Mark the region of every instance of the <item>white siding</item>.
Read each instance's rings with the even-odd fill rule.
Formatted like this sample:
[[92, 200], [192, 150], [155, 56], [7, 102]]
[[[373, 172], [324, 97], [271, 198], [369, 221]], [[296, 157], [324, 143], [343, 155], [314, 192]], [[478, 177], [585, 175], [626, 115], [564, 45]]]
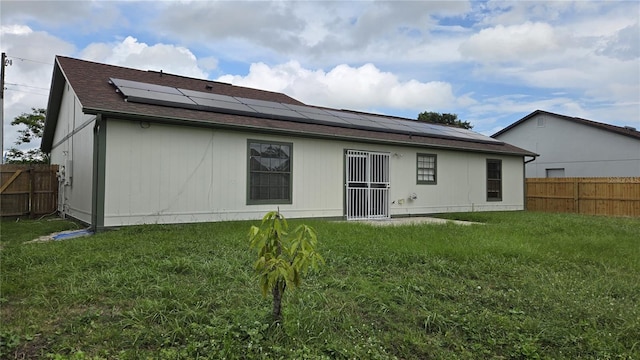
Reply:
[[[86, 223], [91, 223], [92, 189], [93, 157], [93, 127], [95, 116], [84, 115], [81, 111], [81, 106], [70, 86], [65, 86], [61, 102], [61, 106], [54, 135], [53, 146], [51, 153], [51, 163], [59, 165], [61, 170], [65, 173], [66, 179], [61, 179], [59, 187], [59, 194], [58, 209], [63, 216], [70, 216]], [[67, 165], [71, 165], [71, 169], [67, 169]]]
[[[523, 210], [523, 165], [521, 157], [498, 156], [459, 152], [314, 139], [245, 133], [239, 132], [114, 120], [108, 118], [105, 193], [105, 226], [114, 226], [147, 223], [166, 223], [258, 219], [267, 211], [275, 209], [276, 205], [247, 205], [247, 139], [293, 143], [292, 166], [293, 187], [292, 204], [278, 206], [288, 218], [309, 217], [339, 217], [344, 215], [344, 151], [348, 149], [389, 152], [391, 156], [391, 199], [396, 202], [391, 205], [391, 215], [403, 215], [458, 211], [503, 210]], [[503, 202], [486, 202], [486, 162], [488, 158], [503, 159]], [[416, 155], [419, 151], [438, 154], [438, 185], [416, 185]], [[416, 193], [417, 200], [409, 200], [410, 193]]]
[[536, 160], [526, 165], [526, 177], [546, 177], [548, 168], [557, 173], [563, 168], [565, 177], [635, 177], [640, 176], [640, 140], [563, 119], [555, 116], [544, 114], [540, 114], [531, 118], [502, 134], [498, 138], [503, 141], [536, 153], [541, 154]]

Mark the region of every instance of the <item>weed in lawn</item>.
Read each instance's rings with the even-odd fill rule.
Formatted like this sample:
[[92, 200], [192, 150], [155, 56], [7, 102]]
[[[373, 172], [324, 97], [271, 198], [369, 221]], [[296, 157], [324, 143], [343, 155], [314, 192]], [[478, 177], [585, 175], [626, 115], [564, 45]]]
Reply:
[[286, 288], [299, 287], [301, 283], [301, 278], [311, 269], [317, 270], [318, 266], [325, 263], [323, 257], [316, 251], [317, 237], [315, 230], [307, 225], [299, 225], [292, 233], [288, 233], [288, 224], [285, 218], [277, 211], [271, 211], [264, 216], [260, 227], [251, 226], [249, 233], [250, 247], [258, 250], [258, 259], [254, 265], [260, 284], [262, 295], [266, 297], [268, 292], [272, 293], [273, 301], [272, 319], [277, 326], [282, 320], [282, 298]]

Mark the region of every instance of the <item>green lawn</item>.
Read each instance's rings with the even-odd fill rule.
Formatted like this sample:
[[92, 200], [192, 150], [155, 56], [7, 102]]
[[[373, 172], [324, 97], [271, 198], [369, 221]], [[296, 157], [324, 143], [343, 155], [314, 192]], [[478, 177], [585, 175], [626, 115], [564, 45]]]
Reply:
[[248, 250], [248, 228], [258, 222], [230, 222], [205, 224], [131, 227], [83, 238], [43, 243], [24, 244], [28, 239], [77, 225], [62, 221], [2, 221], [1, 230], [0, 358], [140, 359], [236, 359], [395, 359], [640, 359], [640, 219], [593, 217], [557, 214], [514, 212], [450, 214], [446, 217], [481, 222], [485, 225], [417, 225], [393, 227], [375, 227], [360, 223], [305, 221], [319, 232], [318, 248], [326, 259], [326, 265], [303, 280], [302, 288], [285, 293], [283, 327], [270, 327], [271, 298], [262, 298], [252, 267], [256, 254]]

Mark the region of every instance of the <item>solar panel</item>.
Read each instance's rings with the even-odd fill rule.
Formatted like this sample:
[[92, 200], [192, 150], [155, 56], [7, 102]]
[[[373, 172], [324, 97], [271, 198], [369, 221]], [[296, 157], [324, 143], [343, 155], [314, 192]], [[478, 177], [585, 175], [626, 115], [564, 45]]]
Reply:
[[381, 116], [363, 115], [361, 116], [371, 122], [379, 124], [385, 128], [395, 130], [407, 132], [411, 132], [416, 131], [409, 126], [410, 121], [404, 120], [395, 119], [387, 118]]
[[408, 121], [407, 126], [413, 129], [419, 133], [435, 135], [440, 136], [445, 136], [446, 134], [438, 127], [431, 126], [425, 123], [421, 123], [421, 122], [416, 121], [414, 122], [409, 122]]
[[114, 78], [110, 78], [110, 83], [117, 87], [127, 101], [215, 112], [300, 122], [321, 124], [347, 128], [370, 130], [411, 135], [418, 135], [457, 139], [467, 141], [494, 143], [503, 143], [498, 140], [469, 130], [436, 124], [431, 124], [408, 119], [406, 120], [375, 115], [358, 113], [342, 110], [327, 109], [310, 106], [280, 103], [262, 100], [228, 96], [219, 94], [183, 89]]
[[250, 106], [254, 105], [258, 106], [274, 108], [280, 109], [289, 110], [287, 107], [280, 103], [268, 101], [253, 99], [239, 97], [235, 97], [235, 99], [242, 103]]
[[328, 112], [323, 109], [318, 108], [310, 106], [304, 106], [292, 104], [283, 104], [285, 103], [281, 104], [286, 107], [299, 112], [312, 113], [327, 115], [328, 115]]
[[195, 97], [199, 98], [216, 100], [230, 102], [240, 103], [235, 97], [218, 94], [205, 92], [196, 91], [185, 89], [178, 88], [179, 91], [186, 96], [191, 97]]
[[223, 101], [212, 99], [208, 99], [196, 97], [190, 97], [190, 99], [196, 103], [199, 107], [199, 109], [207, 111], [227, 111], [234, 114], [253, 113], [255, 114], [256, 111], [245, 105], [237, 102], [233, 102]]
[[184, 95], [178, 95], [167, 93], [150, 91], [133, 88], [121, 87], [120, 90], [126, 98], [127, 101], [159, 105], [183, 107], [192, 109], [197, 107], [196, 103]]
[[376, 121], [375, 123], [377, 123], [386, 128], [392, 130], [401, 131], [406, 133], [407, 132], [411, 132], [415, 131], [411, 128], [399, 122], [395, 123], [391, 122], [380, 122]]
[[468, 136], [473, 139], [485, 141], [486, 142], [503, 143], [502, 141], [492, 138], [492, 137], [477, 133], [474, 133], [471, 135]]
[[159, 85], [139, 82], [120, 79], [114, 78], [110, 78], [110, 81], [119, 88], [123, 88], [122, 87], [135, 89], [144, 90], [152, 92], [159, 92], [172, 94], [181, 95], [180, 91], [173, 87]]
[[343, 118], [347, 118], [360, 119], [360, 120], [364, 119], [363, 117], [357, 114], [346, 111], [330, 110], [324, 110], [329, 114]]
[[249, 107], [256, 111], [259, 114], [266, 114], [271, 115], [276, 118], [280, 117], [285, 118], [288, 120], [293, 119], [304, 120], [298, 112], [288, 109], [281, 109], [270, 107], [254, 105], [249, 105]]
[[345, 116], [338, 116], [336, 117], [345, 121], [350, 124], [362, 126], [368, 126], [372, 125], [372, 121], [365, 119], [361, 119]]
[[298, 111], [298, 113], [310, 119], [312, 119], [318, 122], [325, 123], [330, 123], [330, 124], [334, 123], [339, 124], [344, 122], [334, 116], [327, 114]]

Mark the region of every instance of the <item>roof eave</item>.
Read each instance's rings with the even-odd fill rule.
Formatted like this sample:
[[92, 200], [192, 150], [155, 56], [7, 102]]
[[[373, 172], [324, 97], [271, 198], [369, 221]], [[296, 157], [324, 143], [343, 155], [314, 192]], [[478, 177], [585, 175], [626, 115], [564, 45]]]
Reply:
[[513, 123], [501, 130], [490, 136], [493, 138], [495, 138], [508, 131], [522, 123], [532, 117], [538, 114], [543, 113], [552, 114], [542, 110], [535, 110], [535, 111], [529, 114], [517, 121]]
[[427, 144], [415, 142], [383, 139], [368, 137], [358, 137], [346, 135], [334, 134], [311, 133], [292, 129], [279, 129], [249, 125], [229, 124], [217, 122], [206, 121], [202, 121], [186, 118], [163, 117], [152, 115], [123, 112], [112, 110], [93, 108], [83, 108], [83, 113], [95, 115], [101, 114], [107, 117], [113, 117], [128, 120], [133, 120], [154, 122], [179, 125], [189, 124], [193, 126], [234, 130], [242, 130], [253, 131], [263, 133], [294, 135], [315, 138], [353, 141], [354, 140], [371, 143], [399, 145], [414, 147], [426, 147], [469, 152], [499, 154], [513, 156], [531, 156], [536, 157], [540, 155], [524, 150], [522, 152], [491, 150], [487, 149], [478, 149], [438, 144]]
[[540, 114], [547, 115], [586, 126], [592, 127], [603, 131], [636, 139], [640, 139], [637, 131], [627, 130], [618, 126], [599, 122], [591, 120], [554, 113], [542, 110], [537, 110], [516, 121], [505, 128], [490, 136], [496, 138], [535, 116]]
[[50, 153], [52, 149], [53, 141], [61, 105], [62, 98], [66, 79], [56, 57], [53, 71], [46, 113], [44, 130], [40, 148], [44, 153]]

